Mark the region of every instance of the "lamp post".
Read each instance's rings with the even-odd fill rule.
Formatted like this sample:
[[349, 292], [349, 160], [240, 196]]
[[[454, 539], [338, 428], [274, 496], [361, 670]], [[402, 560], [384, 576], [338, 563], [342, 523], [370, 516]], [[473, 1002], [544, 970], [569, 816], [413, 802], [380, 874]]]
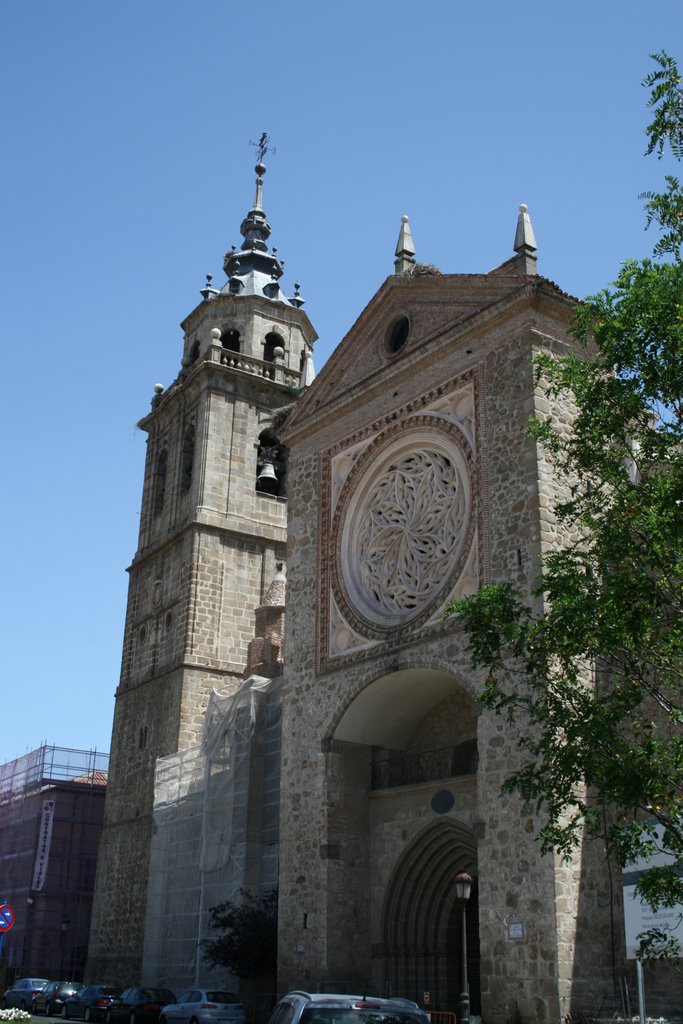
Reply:
[[467, 946], [466, 923], [466, 910], [472, 887], [472, 878], [466, 873], [459, 873], [455, 878], [456, 897], [462, 911], [461, 920], [461, 990], [460, 1001], [461, 1013], [460, 1024], [469, 1024], [469, 1016], [470, 1010], [467, 971]]
[[71, 923], [70, 919], [64, 914], [61, 925], [61, 948], [60, 969], [60, 973], [64, 975], [64, 966], [66, 946], [67, 931]]

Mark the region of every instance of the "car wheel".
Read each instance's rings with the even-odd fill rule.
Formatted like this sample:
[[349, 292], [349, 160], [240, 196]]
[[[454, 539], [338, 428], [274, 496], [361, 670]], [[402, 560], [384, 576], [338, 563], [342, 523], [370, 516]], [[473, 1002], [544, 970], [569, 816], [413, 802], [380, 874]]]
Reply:
[[45, 1007], [45, 1012], [46, 1016], [52, 1016], [52, 1005], [48, 1000]]
[[66, 1003], [64, 1003], [62, 1007], [61, 1014], [61, 1016], [63, 1020], [67, 1020], [68, 1018], [68, 1009]]
[[31, 1014], [36, 1015], [38, 1011], [37, 1012], [36, 1004], [35, 1000], [33, 1000], [31, 1006]]
[[26, 1000], [22, 999], [20, 1003], [20, 1010], [26, 1012], [28, 1008]]
[[131, 1012], [129, 1019], [129, 1024], [136, 1024], [136, 1020], [135, 1013]]
[[91, 1011], [90, 1007], [86, 1007], [84, 1014], [84, 1019], [86, 1023], [87, 1024], [91, 1021]]

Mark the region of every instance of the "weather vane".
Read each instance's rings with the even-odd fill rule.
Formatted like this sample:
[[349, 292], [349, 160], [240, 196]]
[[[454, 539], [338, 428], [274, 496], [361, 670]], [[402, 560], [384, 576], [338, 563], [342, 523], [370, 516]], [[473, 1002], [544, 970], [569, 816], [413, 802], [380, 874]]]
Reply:
[[262, 163], [266, 153], [271, 152], [274, 156], [276, 152], [276, 148], [269, 145], [269, 137], [267, 133], [263, 132], [258, 142], [249, 141], [249, 144], [258, 148], [258, 162]]

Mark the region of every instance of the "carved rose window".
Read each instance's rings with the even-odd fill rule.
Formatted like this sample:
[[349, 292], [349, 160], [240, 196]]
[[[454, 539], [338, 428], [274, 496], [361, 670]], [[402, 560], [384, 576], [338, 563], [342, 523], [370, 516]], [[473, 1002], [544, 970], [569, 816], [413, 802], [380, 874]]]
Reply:
[[470, 453], [457, 429], [440, 427], [421, 418], [411, 433], [395, 430], [375, 442], [349, 474], [337, 507], [335, 595], [340, 606], [355, 620], [355, 627], [386, 630], [429, 614], [462, 568], [472, 537]]
[[465, 495], [459, 474], [448, 457], [438, 452], [420, 451], [405, 454], [388, 466], [368, 496], [357, 540], [356, 569], [365, 597], [390, 614], [413, 610], [427, 601], [442, 584], [449, 571], [451, 553], [458, 544], [465, 522]]

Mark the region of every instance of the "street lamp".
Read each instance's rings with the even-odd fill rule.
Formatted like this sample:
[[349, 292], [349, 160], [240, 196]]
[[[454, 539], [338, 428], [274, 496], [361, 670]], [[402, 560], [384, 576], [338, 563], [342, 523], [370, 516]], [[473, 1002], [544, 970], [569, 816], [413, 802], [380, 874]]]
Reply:
[[469, 1014], [470, 1010], [467, 971], [467, 946], [466, 923], [466, 910], [472, 887], [472, 877], [466, 873], [459, 873], [455, 878], [456, 897], [462, 911], [461, 922], [461, 993], [460, 997], [461, 1015], [461, 1024], [469, 1024]]
[[71, 923], [70, 918], [65, 915], [63, 915], [61, 926], [61, 948], [60, 969], [60, 973], [64, 976], [64, 967], [66, 944], [66, 934]]

